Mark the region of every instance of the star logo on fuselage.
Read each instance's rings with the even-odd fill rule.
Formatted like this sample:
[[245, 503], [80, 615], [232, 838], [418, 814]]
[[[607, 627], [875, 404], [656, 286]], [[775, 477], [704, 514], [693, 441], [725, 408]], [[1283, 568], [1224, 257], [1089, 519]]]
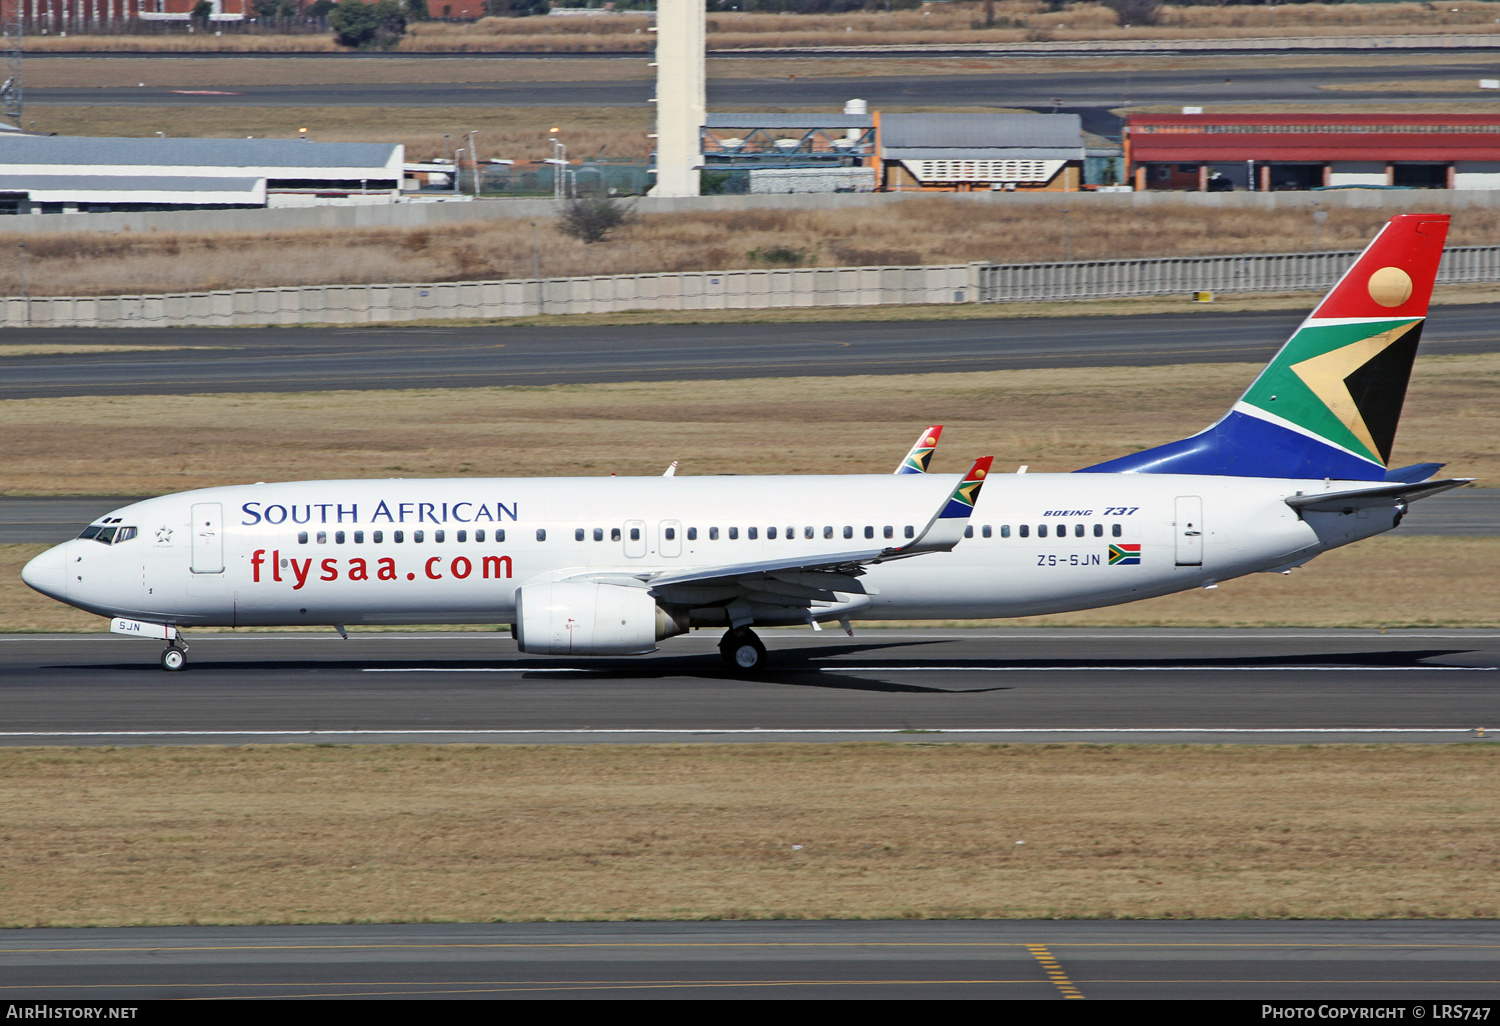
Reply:
[[169, 543], [172, 535], [172, 530], [166, 526], [162, 526], [156, 530], [155, 535], [157, 543]]

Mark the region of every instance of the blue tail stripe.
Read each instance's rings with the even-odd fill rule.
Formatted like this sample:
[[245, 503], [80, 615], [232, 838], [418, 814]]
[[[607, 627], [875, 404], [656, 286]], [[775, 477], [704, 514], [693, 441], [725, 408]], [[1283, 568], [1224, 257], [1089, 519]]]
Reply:
[[1144, 473], [1381, 481], [1385, 479], [1387, 468], [1306, 435], [1233, 410], [1213, 427], [1188, 438], [1081, 469], [1080, 473]]

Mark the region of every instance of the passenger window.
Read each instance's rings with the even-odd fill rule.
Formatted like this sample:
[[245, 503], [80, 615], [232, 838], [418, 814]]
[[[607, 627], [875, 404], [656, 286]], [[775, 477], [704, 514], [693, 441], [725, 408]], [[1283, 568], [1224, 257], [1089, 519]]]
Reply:
[[439, 529], [434, 531], [434, 541], [437, 543], [443, 543], [445, 540], [445, 530]]
[[78, 538], [83, 539], [92, 539], [100, 532], [101, 527], [96, 525], [92, 525], [85, 528]]
[[711, 527], [709, 530], [709, 540], [719, 540], [719, 527]]
[[894, 537], [894, 529], [890, 524], [883, 527], [883, 537], [886, 539], [890, 539]]
[[671, 527], [667, 527], [664, 531], [664, 536], [666, 540], [675, 540], [676, 535], [675, 532], [675, 528]]
[[989, 524], [982, 527], [982, 536], [987, 539], [992, 537], [992, 528]]
[[404, 542], [404, 531], [400, 530], [393, 531], [393, 543], [400, 544]]
[[864, 529], [864, 537], [867, 539], [874, 539], [874, 528], [870, 525], [866, 525]]
[[630, 528], [630, 540], [635, 541], [639, 541], [641, 538], [640, 528]]
[[853, 539], [853, 527], [847, 524], [843, 529], [843, 539]]
[[1080, 538], [1085, 536], [1085, 525], [1080, 523], [1075, 525], [1074, 532], [1074, 536]]
[[832, 539], [834, 536], [834, 530], [832, 526], [825, 526], [823, 537], [826, 539]]
[[575, 541], [581, 542], [585, 540], [585, 530], [581, 528], [577, 528], [574, 533]]
[[611, 528], [611, 541], [617, 542], [621, 541], [621, 530], [618, 528]]
[[341, 530], [334, 533], [335, 543], [340, 545], [345, 544], [346, 536], [344, 531]]
[[1044, 538], [1048, 536], [1048, 527], [1046, 524], [1038, 525], [1037, 532], [1037, 536], [1040, 538]]
[[[302, 531], [297, 534], [297, 540], [299, 544], [307, 544], [309, 540], [308, 532]], [[101, 532], [100, 540], [104, 540], [104, 536]], [[105, 529], [111, 531], [113, 529]]]
[[766, 538], [773, 540], [777, 538], [777, 527], [767, 527]]
[[1025, 524], [1021, 524], [1019, 527], [1019, 536], [1023, 538], [1029, 537], [1029, 525]]
[[[785, 536], [788, 540], [794, 540], [796, 536], [796, 532], [794, 527], [788, 525]], [[812, 537], [811, 529], [807, 528], [807, 537]]]
[[[804, 538], [810, 540], [815, 538], [815, 529], [811, 526], [806, 526], [804, 529]], [[829, 530], [831, 534], [831, 528]]]
[[497, 529], [495, 532], [495, 542], [500, 543], [504, 543], [506, 540], [506, 533], [504, 529]]
[[758, 536], [758, 529], [753, 526], [747, 529], [747, 536], [748, 540], [756, 540]]
[[914, 537], [914, 528], [911, 524], [904, 527], [904, 536], [906, 539], [910, 539]]
[[1122, 525], [1118, 523], [1112, 524], [1112, 536], [1117, 538], [1122, 536]]
[[462, 529], [457, 532], [456, 537], [457, 542], [464, 543], [467, 541], [467, 531]]
[[546, 538], [546, 530], [541, 528], [536, 530], [535, 538], [539, 542], [545, 542]]
[[728, 538], [731, 540], [737, 540], [739, 535], [739, 529], [735, 526], [731, 526], [728, 530]]
[[1103, 537], [1103, 524], [1095, 524], [1093, 527], [1093, 537]]
[[355, 544], [364, 544], [364, 531], [355, 531], [353, 534], [353, 540]]
[[697, 540], [697, 527], [689, 527], [687, 530], [687, 540], [692, 541]]
[[964, 538], [969, 539], [974, 537], [973, 525], [965, 525]]
[[594, 528], [592, 534], [594, 542], [601, 542], [604, 537], [602, 528]]
[[321, 545], [327, 543], [327, 533], [323, 531], [316, 532], [316, 542]]
[[484, 529], [476, 529], [474, 537], [475, 541], [482, 544], [486, 539], [486, 533]]
[[1011, 535], [1011, 530], [1009, 525], [1002, 525], [1000, 531], [1000, 536], [1003, 538], [1009, 538]]
[[412, 536], [414, 544], [419, 544], [424, 542], [425, 538], [425, 532], [421, 530], [414, 531]]
[[137, 536], [137, 528], [134, 526], [124, 526], [118, 528], [114, 541], [117, 544], [133, 539]]
[[372, 542], [375, 544], [383, 544], [383, 531], [374, 531], [372, 537]]

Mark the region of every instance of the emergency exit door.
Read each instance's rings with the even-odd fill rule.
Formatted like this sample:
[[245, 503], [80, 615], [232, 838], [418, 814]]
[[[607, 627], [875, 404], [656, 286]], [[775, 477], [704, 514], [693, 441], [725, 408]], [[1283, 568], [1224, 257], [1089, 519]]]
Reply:
[[224, 569], [223, 544], [222, 503], [198, 503], [191, 506], [192, 526], [192, 560], [191, 569], [194, 574], [213, 574], [222, 573]]
[[1203, 504], [1200, 496], [1180, 496], [1175, 499], [1175, 514], [1174, 518], [1176, 566], [1202, 566], [1203, 518]]

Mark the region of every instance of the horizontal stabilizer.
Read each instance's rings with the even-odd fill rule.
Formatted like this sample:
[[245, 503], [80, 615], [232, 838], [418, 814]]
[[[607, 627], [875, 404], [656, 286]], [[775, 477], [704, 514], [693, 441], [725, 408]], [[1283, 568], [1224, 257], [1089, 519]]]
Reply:
[[1442, 463], [1421, 463], [1388, 471], [1385, 476], [1385, 480], [1392, 482], [1399, 482], [1414, 483], [1428, 480], [1446, 465]]
[[1361, 489], [1307, 494], [1300, 493], [1286, 498], [1285, 502], [1298, 512], [1336, 512], [1345, 513], [1364, 508], [1386, 507], [1395, 504], [1407, 503], [1472, 483], [1472, 479], [1447, 479], [1420, 483], [1399, 483]]

